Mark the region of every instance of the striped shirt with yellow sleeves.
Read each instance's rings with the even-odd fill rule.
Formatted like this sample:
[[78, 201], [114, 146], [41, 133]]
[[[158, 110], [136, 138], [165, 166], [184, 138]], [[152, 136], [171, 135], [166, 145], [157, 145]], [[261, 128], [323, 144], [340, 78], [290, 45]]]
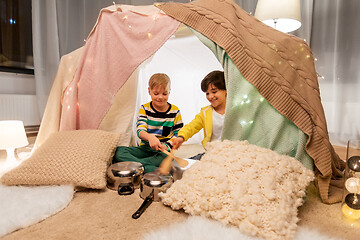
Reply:
[[[167, 147], [172, 149], [172, 138], [177, 137], [178, 132], [183, 125], [183, 124], [179, 108], [176, 106], [169, 103], [169, 108], [164, 112], [158, 112], [152, 105], [151, 101], [147, 103], [140, 106], [137, 122], [137, 136], [142, 131], [146, 131], [151, 134], [154, 134], [162, 143], [166, 143]], [[147, 141], [142, 140], [140, 145], [148, 144]]]

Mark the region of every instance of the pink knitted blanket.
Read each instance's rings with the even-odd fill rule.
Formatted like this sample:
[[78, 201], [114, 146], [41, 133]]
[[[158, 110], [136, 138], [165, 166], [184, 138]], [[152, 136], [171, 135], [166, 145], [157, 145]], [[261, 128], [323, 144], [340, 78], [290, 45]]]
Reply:
[[85, 129], [97, 129], [112, 104], [112, 100], [118, 91], [127, 80], [135, 69], [145, 60], [155, 53], [171, 36], [177, 29], [180, 23], [176, 20], [166, 15], [159, 13], [153, 16], [143, 15], [129, 11], [125, 12], [118, 11], [114, 12], [104, 9], [100, 13], [99, 21], [94, 30], [86, 42], [85, 49], [82, 58], [72, 81], [66, 89], [63, 95], [62, 106], [62, 110], [60, 122], [60, 130]]

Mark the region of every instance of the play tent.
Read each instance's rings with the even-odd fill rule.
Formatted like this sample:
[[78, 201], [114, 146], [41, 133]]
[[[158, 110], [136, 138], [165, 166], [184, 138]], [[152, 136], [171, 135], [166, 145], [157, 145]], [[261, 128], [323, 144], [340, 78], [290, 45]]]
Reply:
[[[344, 165], [329, 141], [325, 117], [322, 106], [313, 57], [310, 49], [304, 40], [282, 33], [263, 24], [243, 10], [231, 0], [199, 0], [185, 4], [168, 2], [142, 7], [115, 5], [102, 9], [97, 22], [83, 47], [62, 57], [57, 75], [52, 88], [35, 146], [41, 145], [51, 133], [58, 131], [81, 129], [99, 129], [121, 133], [120, 145], [134, 144], [133, 137], [134, 118], [138, 105], [148, 101], [142, 97], [147, 95], [147, 80], [152, 73], [173, 70], [169, 75], [172, 80], [171, 102], [178, 106], [184, 115], [184, 123], [189, 122], [206, 102], [201, 102], [197, 97], [203, 95], [200, 91], [200, 81], [207, 72], [216, 69], [224, 69], [227, 88], [227, 103], [223, 134], [222, 139], [242, 140], [292, 156], [300, 161], [308, 168], [313, 168], [317, 176], [316, 181], [323, 203], [333, 203], [341, 200], [342, 172]], [[183, 64], [170, 65], [166, 64], [180, 55], [184, 60]], [[181, 54], [187, 45], [195, 55], [188, 57]], [[200, 47], [192, 48], [194, 37], [202, 43]], [[179, 49], [176, 55], [171, 47], [172, 43]], [[182, 105], [184, 99], [190, 99], [190, 104]], [[206, 58], [194, 58], [204, 54]], [[160, 59], [164, 59], [162, 63], [156, 64]], [[164, 47], [168, 50], [160, 54]], [[158, 66], [150, 69], [151, 64]]]

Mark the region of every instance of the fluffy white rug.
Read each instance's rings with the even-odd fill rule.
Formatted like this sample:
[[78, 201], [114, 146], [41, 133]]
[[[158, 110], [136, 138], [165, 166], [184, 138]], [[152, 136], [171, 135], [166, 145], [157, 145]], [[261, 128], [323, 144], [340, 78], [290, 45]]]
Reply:
[[73, 197], [74, 193], [74, 189], [72, 185], [56, 186], [23, 187], [21, 186], [5, 186], [0, 184], [0, 237], [1, 237], [18, 229], [23, 228], [36, 223], [62, 210], [69, 204]]
[[[264, 240], [263, 238], [259, 238], [246, 235], [241, 233], [238, 228], [230, 226], [223, 226], [220, 222], [203, 217], [197, 216], [192, 216], [183, 222], [170, 225], [159, 230], [148, 233], [144, 236], [143, 240], [212, 240], [216, 240], [220, 239], [225, 240]], [[322, 240], [339, 240], [325, 235], [316, 231], [303, 227], [299, 227], [296, 233], [295, 240], [307, 240], [311, 239]]]

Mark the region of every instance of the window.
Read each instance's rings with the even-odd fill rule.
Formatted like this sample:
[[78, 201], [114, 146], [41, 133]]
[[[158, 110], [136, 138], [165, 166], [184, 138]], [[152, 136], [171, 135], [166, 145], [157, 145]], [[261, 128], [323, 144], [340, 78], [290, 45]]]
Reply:
[[34, 74], [33, 54], [32, 45], [32, 21], [31, 0], [0, 0], [0, 71], [12, 72], [30, 74]]

